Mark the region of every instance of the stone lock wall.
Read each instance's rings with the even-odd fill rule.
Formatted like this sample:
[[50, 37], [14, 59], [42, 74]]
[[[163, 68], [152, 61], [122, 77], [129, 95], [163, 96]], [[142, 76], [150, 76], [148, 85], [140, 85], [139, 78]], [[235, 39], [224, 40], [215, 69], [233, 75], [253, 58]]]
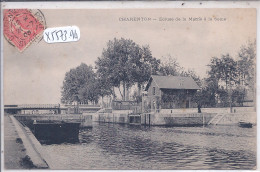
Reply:
[[146, 125], [153, 125], [172, 126], [200, 126], [204, 124], [206, 124], [217, 114], [202, 113], [198, 113], [182, 114], [184, 113], [176, 114], [167, 114], [155, 113], [152, 113], [148, 114], [142, 114], [141, 117], [141, 124]]
[[129, 122], [128, 114], [126, 113], [120, 113], [122, 114], [118, 113], [98, 113], [94, 115], [93, 121], [101, 122], [110, 123], [115, 123], [128, 124]]

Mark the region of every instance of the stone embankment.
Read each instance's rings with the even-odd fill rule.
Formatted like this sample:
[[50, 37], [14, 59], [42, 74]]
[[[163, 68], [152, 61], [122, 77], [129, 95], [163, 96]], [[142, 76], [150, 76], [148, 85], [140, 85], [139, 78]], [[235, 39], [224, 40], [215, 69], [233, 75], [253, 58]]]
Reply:
[[[51, 168], [51, 170], [54, 166], [50, 158], [43, 149], [42, 145], [39, 142], [32, 133], [29, 129], [28, 127], [24, 126], [13, 116], [9, 116], [5, 115], [5, 121], [8, 123], [5, 123], [5, 150], [4, 154], [5, 158], [5, 168], [10, 169], [14, 169], [16, 165], [16, 169], [25, 168], [37, 168], [42, 169]], [[17, 139], [19, 140], [22, 145], [23, 149], [23, 154], [19, 155], [20, 150], [17, 145], [13, 143], [15, 139], [8, 139], [8, 131], [14, 131], [12, 132], [16, 134]], [[20, 163], [22, 162], [21, 158], [24, 158], [24, 156], [30, 165], [30, 167], [25, 167]], [[14, 154], [18, 154], [20, 157], [16, 159], [14, 163], [14, 167], [9, 163], [13, 160], [10, 158], [14, 158]], [[12, 144], [12, 148], [8, 148], [7, 144]]]
[[155, 125], [170, 126], [197, 126], [205, 124], [216, 114], [204, 113], [175, 113], [169, 114], [155, 113], [151, 113], [141, 114], [139, 118], [138, 119], [136, 115], [131, 114], [131, 111], [125, 111], [121, 110], [123, 111], [114, 111], [111, 113], [99, 113], [93, 114], [93, 121], [103, 122], [107, 123], [111, 123], [128, 124], [132, 122], [130, 121], [135, 121], [135, 123], [139, 123], [143, 125], [152, 125], [157, 126]]
[[257, 119], [256, 120], [257, 116], [257, 113], [255, 112], [240, 112], [236, 113], [224, 113], [222, 118], [218, 121], [217, 125], [235, 125], [242, 121], [244, 122], [248, 122], [253, 124], [256, 125]]
[[4, 168], [7, 169], [20, 169], [33, 168], [32, 163], [29, 162], [31, 161], [25, 161], [29, 159], [28, 158], [26, 154], [24, 146], [21, 140], [18, 135], [14, 125], [11, 120], [8, 116], [4, 116], [4, 162]]
[[[202, 113], [197, 113], [197, 108], [189, 109], [163, 109], [157, 113], [153, 112], [144, 114], [141, 114], [139, 118], [131, 113], [132, 111], [119, 110], [103, 113], [97, 113], [93, 114], [93, 121], [105, 122], [110, 123], [115, 123], [128, 124], [132, 122], [131, 117], [134, 118], [133, 121], [137, 121], [141, 124], [146, 125], [151, 125], [174, 126], [196, 126], [212, 124], [217, 125], [237, 125], [241, 121], [252, 122], [250, 123], [256, 124], [256, 113], [253, 107], [235, 107], [232, 109], [234, 113], [230, 113], [230, 108], [202, 108]], [[215, 121], [211, 121], [215, 118]]]

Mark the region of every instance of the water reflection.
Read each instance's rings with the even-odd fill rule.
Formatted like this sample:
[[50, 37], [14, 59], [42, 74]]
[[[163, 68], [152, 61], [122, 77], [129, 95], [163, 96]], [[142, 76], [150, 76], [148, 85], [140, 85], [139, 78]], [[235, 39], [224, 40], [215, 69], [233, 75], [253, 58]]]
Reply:
[[75, 144], [44, 145], [46, 149], [60, 166], [56, 168], [71, 169], [188, 169], [253, 169], [256, 165], [256, 138], [255, 129], [242, 129], [236, 126], [197, 127], [188, 128], [188, 127], [169, 128], [163, 127], [153, 127], [135, 126], [112, 124], [97, 124], [91, 129], [81, 129], [79, 135], [79, 143]]

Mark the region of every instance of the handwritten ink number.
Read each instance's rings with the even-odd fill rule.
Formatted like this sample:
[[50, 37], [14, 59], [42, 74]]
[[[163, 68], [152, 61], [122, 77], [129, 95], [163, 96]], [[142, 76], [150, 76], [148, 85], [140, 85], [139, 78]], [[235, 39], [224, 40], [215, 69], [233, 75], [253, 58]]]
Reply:
[[58, 34], [60, 31], [62, 36], [62, 31], [60, 30], [56, 32], [56, 36], [58, 41], [59, 39], [59, 38]]
[[64, 39], [61, 40], [66, 41], [67, 40], [67, 36], [65, 35], [67, 35], [67, 31], [65, 29], [64, 32]]
[[47, 37], [47, 41], [50, 40], [51, 41], [50, 37], [49, 36], [50, 33], [49, 32], [45, 32], [45, 34]]
[[76, 30], [73, 31], [72, 29], [70, 32], [70, 36], [74, 39], [78, 39], [78, 36]]
[[47, 42], [67, 42], [69, 39], [69, 41], [78, 40], [78, 34], [76, 29], [73, 30], [69, 29], [65, 30], [67, 29], [61, 29], [59, 30], [52, 30], [45, 32], [45, 38]]

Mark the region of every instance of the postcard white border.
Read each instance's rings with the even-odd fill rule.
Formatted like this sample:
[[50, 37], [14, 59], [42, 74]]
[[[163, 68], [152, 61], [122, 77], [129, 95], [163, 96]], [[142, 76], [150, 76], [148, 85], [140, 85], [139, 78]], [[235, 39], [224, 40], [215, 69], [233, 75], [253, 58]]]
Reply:
[[[81, 2], [70, 1], [66, 2], [1, 2], [1, 21], [3, 21], [3, 9], [13, 8], [14, 9], [22, 8], [41, 9], [144, 9], [181, 8], [257, 8], [257, 31], [260, 31], [260, 1], [95, 1], [89, 1]], [[3, 123], [3, 114], [4, 110], [3, 94], [3, 28], [1, 24], [1, 72], [1, 120], [1, 170], [5, 170], [3, 167], [4, 163], [3, 150], [4, 141], [3, 130], [4, 130]], [[257, 145], [260, 145], [259, 131], [260, 127], [260, 121], [258, 108], [260, 107], [259, 97], [260, 97], [260, 63], [259, 59], [260, 45], [260, 37], [259, 32], [257, 34], [257, 117]], [[257, 151], [257, 165], [258, 167], [256, 171], [260, 170], [260, 153], [258, 148]], [[213, 171], [234, 171], [232, 170], [210, 170]], [[90, 171], [101, 171], [99, 170], [87, 170]], [[18, 170], [7, 170], [11, 172]], [[76, 170], [82, 172], [86, 170]], [[29, 170], [32, 171], [40, 171], [38, 170]], [[183, 170], [186, 171], [194, 171], [192, 170]], [[50, 171], [56, 171], [54, 170], [47, 170]], [[70, 171], [68, 170], [61, 170], [64, 171]], [[147, 171], [146, 169], [141, 171]], [[165, 171], [171, 171], [170, 169]], [[117, 171], [122, 171], [121, 169]], [[200, 171], [199, 169], [195, 171]]]

